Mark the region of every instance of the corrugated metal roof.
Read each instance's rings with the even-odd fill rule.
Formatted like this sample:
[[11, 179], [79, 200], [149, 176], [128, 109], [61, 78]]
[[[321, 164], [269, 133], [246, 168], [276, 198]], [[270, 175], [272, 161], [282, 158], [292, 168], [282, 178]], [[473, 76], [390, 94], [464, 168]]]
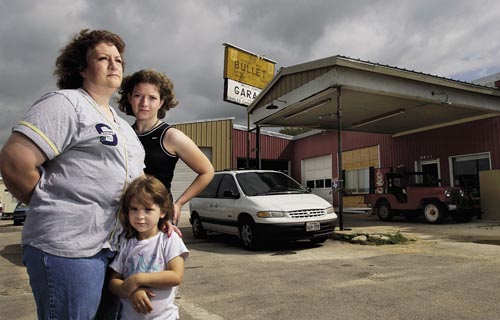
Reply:
[[394, 69], [406, 72], [409, 72], [426, 76], [434, 77], [439, 79], [456, 82], [475, 86], [482, 87], [490, 89], [491, 87], [472, 82], [463, 81], [433, 74], [421, 72], [419, 71], [393, 66], [387, 64], [383, 64], [366, 60], [358, 59], [340, 55], [337, 57], [342, 58], [357, 62], [370, 64], [374, 66], [376, 66]]
[[267, 94], [281, 78], [287, 75], [323, 68], [332, 67], [336, 65], [349, 67], [355, 69], [359, 69], [396, 76], [403, 78], [412, 79], [425, 82], [471, 90], [472, 89], [480, 90], [483, 93], [495, 94], [500, 96], [500, 91], [494, 88], [476, 83], [464, 81], [408, 69], [364, 60], [341, 55], [337, 55], [303, 63], [287, 67], [280, 68], [272, 80], [247, 108], [250, 113]]

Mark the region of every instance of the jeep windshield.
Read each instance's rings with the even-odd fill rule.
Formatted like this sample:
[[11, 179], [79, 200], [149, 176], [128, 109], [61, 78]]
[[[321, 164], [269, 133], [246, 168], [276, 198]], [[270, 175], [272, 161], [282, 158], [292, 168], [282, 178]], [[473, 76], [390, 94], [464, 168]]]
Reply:
[[244, 172], [236, 174], [236, 178], [243, 192], [248, 196], [279, 194], [286, 194], [309, 193], [308, 190], [285, 174], [278, 172]]

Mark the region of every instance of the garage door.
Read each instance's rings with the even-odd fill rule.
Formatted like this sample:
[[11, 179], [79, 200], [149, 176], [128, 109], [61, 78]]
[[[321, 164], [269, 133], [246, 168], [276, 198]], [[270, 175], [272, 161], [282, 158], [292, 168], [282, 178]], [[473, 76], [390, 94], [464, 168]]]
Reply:
[[332, 167], [332, 158], [331, 154], [305, 159], [303, 161], [303, 175], [304, 179], [303, 183], [306, 187], [310, 188], [313, 193], [325, 199], [330, 202], [332, 201], [332, 197], [329, 193], [331, 189]]
[[[173, 197], [174, 201], [181, 195], [192, 182], [196, 178], [196, 173], [189, 168], [180, 158], [175, 168], [174, 177], [172, 183], [171, 190]], [[201, 151], [207, 156], [210, 161], [212, 160], [212, 152], [211, 148], [200, 148]], [[188, 211], [188, 203], [183, 206], [183, 211]]]

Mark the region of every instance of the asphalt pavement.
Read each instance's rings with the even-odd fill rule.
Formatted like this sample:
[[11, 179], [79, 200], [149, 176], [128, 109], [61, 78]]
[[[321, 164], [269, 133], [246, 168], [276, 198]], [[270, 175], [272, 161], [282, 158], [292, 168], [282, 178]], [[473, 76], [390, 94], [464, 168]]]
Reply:
[[[235, 237], [213, 235], [207, 240], [193, 239], [188, 219], [188, 213], [184, 212], [180, 226], [191, 255], [186, 264], [186, 274], [176, 302], [180, 308], [181, 319], [308, 319], [473, 319], [500, 319], [498, 280], [492, 276], [500, 271], [500, 222], [477, 220], [467, 223], [444, 222], [440, 225], [430, 225], [423, 222], [410, 222], [400, 219], [390, 222], [381, 222], [376, 217], [365, 214], [344, 214], [344, 229], [336, 232], [343, 233], [389, 233], [397, 231], [416, 241], [412, 244], [385, 248], [344, 244], [329, 239], [324, 245], [299, 244], [257, 252], [247, 252], [240, 248]], [[0, 319], [36, 319], [36, 312], [26, 272], [21, 260], [20, 235], [23, 226], [13, 226], [12, 220], [0, 220]], [[470, 294], [470, 303], [461, 307], [467, 298], [460, 295], [461, 290]], [[454, 284], [453, 273], [467, 282]], [[407, 274], [400, 268], [406, 263], [413, 274]], [[390, 281], [398, 281], [401, 286], [391, 287]], [[393, 302], [398, 296], [404, 297], [405, 301]], [[481, 274], [469, 270], [481, 268]], [[427, 280], [432, 282], [424, 285]]]

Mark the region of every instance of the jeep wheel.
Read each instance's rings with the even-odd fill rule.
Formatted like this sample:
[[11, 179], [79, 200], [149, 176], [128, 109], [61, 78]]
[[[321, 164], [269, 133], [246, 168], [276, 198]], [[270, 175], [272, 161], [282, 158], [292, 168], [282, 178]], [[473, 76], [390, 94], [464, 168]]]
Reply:
[[433, 224], [437, 224], [441, 222], [444, 218], [446, 213], [446, 209], [444, 205], [442, 203], [435, 201], [429, 201], [424, 204], [423, 213], [425, 220], [429, 223]]
[[392, 220], [393, 216], [392, 210], [390, 204], [386, 201], [381, 201], [376, 204], [376, 211], [378, 216], [381, 221], [388, 221]]
[[191, 219], [193, 236], [194, 236], [195, 239], [201, 239], [206, 237], [206, 231], [203, 227], [200, 219], [198, 215], [196, 213]]
[[249, 218], [244, 218], [240, 223], [239, 232], [241, 243], [243, 248], [247, 250], [254, 250], [258, 248], [259, 243], [258, 238], [256, 234], [255, 227], [255, 223]]

